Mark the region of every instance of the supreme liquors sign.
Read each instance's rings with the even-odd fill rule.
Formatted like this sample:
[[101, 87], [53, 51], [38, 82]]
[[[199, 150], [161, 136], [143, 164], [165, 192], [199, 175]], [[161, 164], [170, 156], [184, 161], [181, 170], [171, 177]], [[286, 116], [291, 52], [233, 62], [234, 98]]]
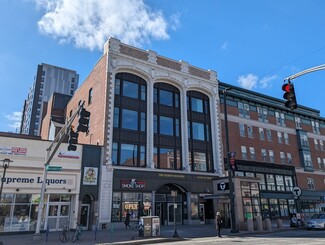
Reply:
[[146, 182], [142, 180], [138, 180], [134, 178], [130, 179], [122, 179], [120, 183], [120, 187], [123, 189], [142, 189], [146, 187], [145, 183]]

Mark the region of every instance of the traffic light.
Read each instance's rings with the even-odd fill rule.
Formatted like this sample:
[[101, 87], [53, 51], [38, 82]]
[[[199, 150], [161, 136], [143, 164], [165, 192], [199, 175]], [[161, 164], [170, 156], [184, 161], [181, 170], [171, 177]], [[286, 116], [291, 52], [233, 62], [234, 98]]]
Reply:
[[78, 133], [73, 131], [73, 130], [71, 127], [68, 135], [69, 136], [68, 143], [69, 144], [68, 147], [68, 151], [76, 151], [77, 147], [76, 145], [78, 142]]
[[230, 151], [229, 156], [230, 169], [233, 171], [237, 170], [237, 166], [235, 160], [236, 152], [231, 152]]
[[294, 89], [294, 85], [289, 81], [290, 82], [286, 83], [282, 86], [282, 90], [285, 91], [285, 95], [284, 93], [283, 98], [287, 100], [285, 103], [285, 105], [286, 107], [291, 109], [292, 110], [297, 108], [297, 104], [296, 97]]
[[83, 108], [82, 108], [79, 114], [78, 124], [77, 131], [78, 132], [88, 132], [89, 126], [90, 114], [92, 114], [88, 111], [87, 111]]

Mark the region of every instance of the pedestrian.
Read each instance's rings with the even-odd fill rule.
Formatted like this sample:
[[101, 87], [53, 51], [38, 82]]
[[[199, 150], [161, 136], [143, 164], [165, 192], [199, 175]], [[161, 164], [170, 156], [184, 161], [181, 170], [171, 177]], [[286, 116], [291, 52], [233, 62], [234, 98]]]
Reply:
[[221, 230], [223, 222], [222, 218], [219, 211], [218, 213], [217, 211], [216, 218], [216, 224], [217, 228], [216, 226], [218, 233], [218, 237], [222, 237], [221, 234]]
[[128, 227], [131, 228], [130, 223], [129, 225], [130, 221], [130, 216], [131, 216], [129, 212], [126, 214], [125, 222], [124, 220], [125, 227], [127, 230]]

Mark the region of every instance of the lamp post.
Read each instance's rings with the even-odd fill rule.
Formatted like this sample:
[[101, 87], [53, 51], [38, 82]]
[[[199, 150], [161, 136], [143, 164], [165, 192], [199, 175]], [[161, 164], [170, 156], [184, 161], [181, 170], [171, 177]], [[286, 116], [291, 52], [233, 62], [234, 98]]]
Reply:
[[6, 159], [0, 160], [1, 161], [2, 161], [4, 170], [1, 180], [0, 195], [0, 203], [2, 199], [2, 193], [4, 181], [6, 173], [6, 171], [9, 166], [12, 161], [13, 163], [13, 161], [7, 158], [4, 158]]
[[173, 198], [173, 209], [174, 213], [173, 211], [174, 216], [173, 214], [174, 228], [174, 232], [173, 237], [179, 237], [178, 232], [177, 234], [176, 223], [176, 212], [177, 206], [175, 202], [176, 200], [177, 195], [177, 191], [175, 190], [173, 191], [171, 191], [171, 195]]
[[237, 233], [239, 232], [237, 228], [236, 221], [235, 209], [234, 198], [235, 198], [234, 191], [234, 185], [232, 179], [233, 175], [233, 171], [231, 170], [230, 161], [230, 155], [229, 138], [228, 125], [227, 110], [227, 106], [226, 101], [227, 91], [231, 90], [233, 88], [228, 87], [223, 90], [223, 94], [224, 112], [225, 129], [226, 143], [226, 148], [227, 158], [226, 156], [227, 162], [228, 174], [229, 190], [230, 206], [231, 226], [231, 233]]

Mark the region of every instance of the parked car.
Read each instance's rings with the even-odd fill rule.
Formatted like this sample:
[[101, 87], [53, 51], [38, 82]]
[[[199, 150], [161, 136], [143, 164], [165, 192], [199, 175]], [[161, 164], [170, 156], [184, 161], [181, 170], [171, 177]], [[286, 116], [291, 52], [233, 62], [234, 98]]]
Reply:
[[317, 213], [319, 214], [314, 214], [310, 219], [306, 220], [306, 228], [309, 229], [325, 229], [325, 213]]

